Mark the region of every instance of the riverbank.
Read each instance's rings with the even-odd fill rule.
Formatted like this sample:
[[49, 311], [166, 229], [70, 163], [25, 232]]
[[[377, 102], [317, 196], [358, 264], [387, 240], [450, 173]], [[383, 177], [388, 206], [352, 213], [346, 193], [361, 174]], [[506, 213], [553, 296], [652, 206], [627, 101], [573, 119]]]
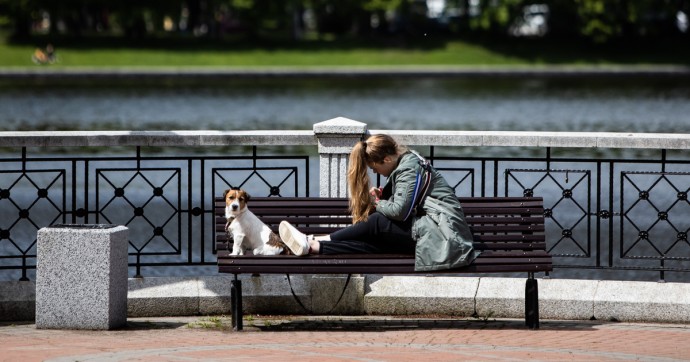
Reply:
[[275, 66], [265, 67], [249, 66], [235, 67], [213, 66], [208, 67], [192, 66], [188, 67], [160, 66], [96, 67], [89, 66], [53, 68], [49, 67], [0, 67], [0, 76], [7, 79], [37, 76], [48, 77], [117, 77], [130, 76], [135, 77], [148, 76], [152, 77], [177, 75], [190, 77], [221, 76], [241, 77], [272, 76], [298, 77], [319, 76], [337, 77], [342, 76], [396, 76], [409, 77], [432, 76], [446, 77], [459, 76], [582, 76], [627, 76], [631, 75], [668, 76], [690, 75], [690, 66], [682, 65], [611, 65], [539, 65], [535, 66], [519, 65], [474, 66], [470, 65], [401, 65], [395, 66], [385, 65], [323, 66], [297, 67], [293, 66]]
[[198, 84], [208, 85], [219, 84], [229, 80], [258, 79], [381, 79], [418, 79], [425, 78], [448, 79], [480, 79], [484, 78], [507, 79], [513, 78], [518, 79], [565, 79], [586, 77], [591, 78], [613, 78], [624, 80], [633, 77], [660, 80], [682, 80], [690, 78], [690, 66], [680, 65], [550, 65], [528, 66], [459, 66], [443, 65], [421, 66], [408, 65], [404, 66], [329, 66], [297, 67], [288, 66], [272, 67], [130, 67], [72, 67], [68, 68], [34, 67], [0, 67], [0, 85], [11, 86], [26, 86], [34, 84], [48, 85], [53, 84], [86, 85], [103, 81], [126, 84], [131, 82], [169, 85], [180, 84]]

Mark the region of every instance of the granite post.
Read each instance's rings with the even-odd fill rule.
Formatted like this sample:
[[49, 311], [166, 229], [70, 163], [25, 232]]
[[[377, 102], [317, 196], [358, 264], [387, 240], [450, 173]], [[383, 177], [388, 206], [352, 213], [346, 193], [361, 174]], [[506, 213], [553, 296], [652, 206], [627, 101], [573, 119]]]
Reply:
[[360, 141], [367, 131], [367, 124], [341, 117], [333, 119], [318, 123], [313, 126], [313, 130], [318, 140], [318, 150], [320, 157], [320, 197], [347, 197], [347, 166], [349, 155], [356, 142]]
[[88, 329], [93, 330], [112, 329], [125, 325], [127, 320], [128, 266], [128, 230], [125, 226], [76, 224], [72, 225], [58, 225], [38, 230], [37, 243], [36, 297], [36, 329]]

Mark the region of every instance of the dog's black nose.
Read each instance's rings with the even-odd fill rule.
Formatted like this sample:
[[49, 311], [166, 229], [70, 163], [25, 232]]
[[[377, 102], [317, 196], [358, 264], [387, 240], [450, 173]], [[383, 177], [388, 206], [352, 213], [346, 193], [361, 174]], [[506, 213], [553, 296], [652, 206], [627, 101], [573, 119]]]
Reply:
[[231, 205], [233, 210], [237, 210], [239, 207], [239, 205], [234, 204], [232, 205]]

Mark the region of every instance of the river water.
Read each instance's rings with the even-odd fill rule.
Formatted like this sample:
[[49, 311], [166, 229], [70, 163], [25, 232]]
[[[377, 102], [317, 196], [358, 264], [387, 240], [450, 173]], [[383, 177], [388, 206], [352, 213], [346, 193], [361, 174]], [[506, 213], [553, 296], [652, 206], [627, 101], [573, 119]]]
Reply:
[[374, 79], [353, 78], [331, 79], [250, 79], [230, 80], [208, 84], [150, 84], [143, 85], [102, 82], [87, 86], [44, 85], [40, 86], [0, 86], [0, 130], [202, 130], [311, 129], [314, 123], [341, 116], [367, 123], [371, 129], [419, 129], [555, 131], [591, 131], [685, 133], [690, 131], [690, 83], [687, 77], [648, 77], [633, 78], [584, 76], [563, 78], [529, 77], [436, 78]]

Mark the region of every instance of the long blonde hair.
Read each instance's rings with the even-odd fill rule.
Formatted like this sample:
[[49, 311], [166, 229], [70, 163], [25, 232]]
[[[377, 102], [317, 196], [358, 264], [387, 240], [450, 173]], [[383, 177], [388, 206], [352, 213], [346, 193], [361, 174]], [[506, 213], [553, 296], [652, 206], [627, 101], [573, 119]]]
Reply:
[[350, 195], [349, 204], [350, 210], [354, 223], [362, 222], [367, 220], [369, 214], [374, 211], [375, 207], [371, 201], [371, 197], [369, 193], [370, 185], [370, 180], [368, 174], [368, 163], [382, 163], [385, 157], [402, 154], [407, 148], [398, 144], [391, 136], [383, 134], [371, 135], [366, 141], [359, 141], [353, 148], [349, 158], [348, 179], [348, 186]]

